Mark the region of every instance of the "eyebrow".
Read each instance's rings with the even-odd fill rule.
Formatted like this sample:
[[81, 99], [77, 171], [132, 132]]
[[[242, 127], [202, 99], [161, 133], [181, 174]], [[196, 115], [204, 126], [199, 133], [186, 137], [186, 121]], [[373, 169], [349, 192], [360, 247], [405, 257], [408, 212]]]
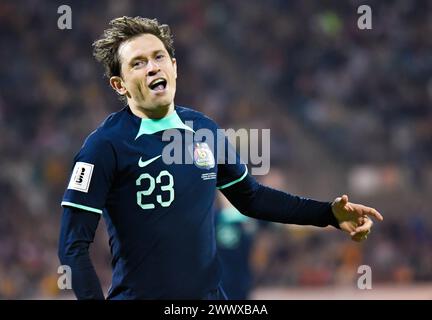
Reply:
[[[138, 55], [134, 57], [130, 60], [129, 64], [133, 63], [134, 61], [139, 59], [143, 57], [143, 55], [141, 54], [139, 55]], [[165, 51], [161, 49], [157, 49], [159, 50], [156, 50], [152, 52], [151, 53], [152, 57], [153, 56], [159, 53], [165, 53]]]

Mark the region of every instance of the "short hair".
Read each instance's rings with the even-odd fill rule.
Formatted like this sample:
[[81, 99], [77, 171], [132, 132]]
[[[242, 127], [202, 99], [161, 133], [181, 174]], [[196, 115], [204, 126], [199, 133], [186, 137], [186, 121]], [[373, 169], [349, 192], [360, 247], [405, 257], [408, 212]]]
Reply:
[[101, 63], [105, 70], [105, 74], [108, 79], [114, 76], [121, 76], [121, 63], [119, 57], [118, 49], [122, 43], [142, 34], [152, 34], [161, 40], [172, 59], [175, 53], [173, 37], [169, 27], [167, 24], [161, 24], [155, 19], [144, 18], [139, 16], [133, 17], [123, 16], [109, 21], [110, 28], [104, 30], [102, 37], [93, 43], [93, 54], [97, 61]]

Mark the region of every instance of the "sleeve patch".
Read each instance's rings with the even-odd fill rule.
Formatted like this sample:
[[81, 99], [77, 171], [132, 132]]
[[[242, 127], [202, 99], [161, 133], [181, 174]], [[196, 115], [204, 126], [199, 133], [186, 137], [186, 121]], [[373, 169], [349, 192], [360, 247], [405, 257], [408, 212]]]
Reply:
[[71, 189], [86, 193], [88, 192], [91, 179], [93, 171], [94, 165], [89, 163], [83, 162], [76, 162], [75, 166], [72, 173], [70, 181], [67, 189]]

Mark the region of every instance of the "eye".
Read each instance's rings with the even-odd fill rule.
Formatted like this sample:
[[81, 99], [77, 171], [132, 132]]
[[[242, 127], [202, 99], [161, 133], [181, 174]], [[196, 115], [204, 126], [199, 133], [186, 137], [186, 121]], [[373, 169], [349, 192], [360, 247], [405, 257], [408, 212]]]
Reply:
[[158, 61], [164, 60], [162, 59], [166, 56], [163, 54], [158, 54], [159, 55], [156, 55], [155, 59]]
[[138, 60], [133, 63], [133, 67], [139, 67], [145, 64], [144, 63], [142, 60]]

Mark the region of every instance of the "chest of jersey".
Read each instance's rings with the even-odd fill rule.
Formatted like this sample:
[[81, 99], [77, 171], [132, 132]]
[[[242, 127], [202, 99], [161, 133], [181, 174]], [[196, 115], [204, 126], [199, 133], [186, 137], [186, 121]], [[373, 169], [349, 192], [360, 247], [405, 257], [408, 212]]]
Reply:
[[206, 142], [194, 141], [192, 134], [177, 131], [176, 135], [172, 135], [168, 142], [161, 132], [150, 135], [143, 135], [132, 141], [124, 141], [117, 146], [118, 162], [117, 174], [114, 180], [112, 194], [122, 197], [133, 197], [135, 201], [133, 205], [135, 210], [142, 213], [149, 213], [169, 210], [179, 204], [184, 205], [188, 203], [198, 202], [208, 199], [209, 194], [213, 195], [215, 191], [217, 172], [217, 166], [214, 156], [215, 152]]

